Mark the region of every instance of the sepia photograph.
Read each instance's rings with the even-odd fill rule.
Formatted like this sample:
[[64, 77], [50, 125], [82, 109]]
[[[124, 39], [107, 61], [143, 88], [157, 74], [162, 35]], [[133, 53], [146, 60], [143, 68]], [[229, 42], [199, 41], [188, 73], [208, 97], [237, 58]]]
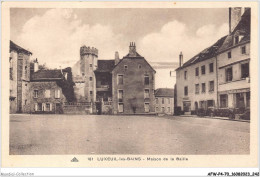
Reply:
[[[249, 156], [256, 152], [251, 150], [256, 147], [257, 140], [250, 138], [257, 135], [256, 129], [252, 130], [252, 122], [256, 123], [258, 116], [252, 113], [252, 108], [258, 104], [250, 99], [255, 96], [252, 91], [252, 79], [254, 75], [252, 61], [258, 58], [252, 58], [252, 51], [257, 52], [251, 42], [252, 36], [252, 20], [255, 24], [256, 18], [252, 19], [252, 8], [243, 4], [242, 6], [200, 7], [185, 6], [176, 8], [124, 7], [111, 6], [98, 8], [89, 6], [75, 7], [60, 7], [18, 6], [9, 8], [9, 33], [5, 45], [8, 52], [4, 67], [8, 69], [8, 73], [1, 72], [5, 81], [9, 76], [8, 100], [5, 104], [8, 114], [5, 118], [8, 123], [8, 157], [43, 155], [73, 155], [68, 159], [71, 163], [80, 161], [80, 155], [94, 156], [99, 155], [118, 155], [112, 160], [122, 163], [124, 155], [135, 155], [134, 161], [161, 161], [153, 155], [174, 156], [175, 161], [188, 161], [190, 155], [222, 155], [229, 156], [234, 155]], [[140, 157], [144, 155], [152, 157]]]

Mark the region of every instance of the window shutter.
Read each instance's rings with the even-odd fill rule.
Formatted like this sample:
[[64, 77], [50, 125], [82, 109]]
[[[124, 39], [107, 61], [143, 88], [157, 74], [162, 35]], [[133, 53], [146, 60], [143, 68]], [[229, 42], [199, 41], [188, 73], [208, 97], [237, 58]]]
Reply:
[[42, 111], [45, 111], [45, 103], [42, 103]]
[[39, 104], [35, 103], [35, 111], [39, 110], [38, 109], [38, 105]]
[[60, 90], [58, 90], [58, 98], [60, 98]]
[[52, 111], [52, 103], [50, 103], [50, 111]]

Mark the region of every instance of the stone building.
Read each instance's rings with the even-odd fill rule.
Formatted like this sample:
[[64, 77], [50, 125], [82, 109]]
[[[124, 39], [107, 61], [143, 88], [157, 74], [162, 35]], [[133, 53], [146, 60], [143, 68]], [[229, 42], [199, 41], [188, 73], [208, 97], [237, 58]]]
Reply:
[[181, 110], [186, 114], [191, 114], [192, 111], [196, 111], [200, 108], [206, 109], [209, 107], [215, 107], [217, 104], [217, 65], [216, 60], [217, 52], [219, 48], [223, 43], [226, 37], [223, 37], [214, 44], [193, 57], [189, 60], [183, 64], [183, 57], [182, 52], [179, 57], [180, 63], [180, 67], [176, 69], [176, 75], [177, 107], [181, 107]]
[[65, 69], [37, 70], [38, 66], [38, 62], [34, 60], [34, 71], [31, 76], [30, 98], [31, 102], [30, 112], [35, 113], [57, 113], [55, 114], [63, 113], [67, 102], [74, 102], [74, 95], [73, 85], [71, 81], [72, 80], [72, 76], [71, 72], [69, 68]]
[[177, 107], [180, 107], [182, 111], [187, 114], [202, 108], [207, 110], [209, 107], [220, 108], [245, 108], [250, 106], [250, 74], [249, 70], [250, 56], [250, 9], [246, 8], [243, 11], [242, 8], [229, 8], [229, 28], [230, 34], [220, 39], [214, 44], [201, 52], [183, 64], [183, 57], [181, 53], [180, 58], [180, 66], [176, 70], [176, 77]]
[[151, 66], [145, 59], [145, 58], [138, 54], [136, 50], [136, 47], [134, 43], [130, 43], [129, 49], [129, 53], [124, 57], [120, 60], [118, 62], [114, 68], [112, 72], [112, 85], [113, 107], [113, 114], [120, 114], [151, 113], [155, 113], [154, 102], [154, 98], [155, 70]]
[[9, 64], [9, 69], [10, 91], [9, 100], [10, 106], [10, 113], [25, 113], [30, 111], [29, 93], [30, 81], [30, 57], [32, 54], [31, 52], [21, 47], [14, 43], [14, 42], [10, 41], [10, 48], [9, 53], [10, 51]]
[[[218, 90], [219, 108], [249, 108], [250, 104], [250, 40], [250, 8], [230, 8], [230, 27], [230, 33], [225, 40], [221, 48], [219, 49], [217, 58], [218, 66]], [[235, 25], [231, 25], [232, 24], [237, 24]]]
[[158, 88], [160, 89], [156, 89], [154, 94], [155, 96], [155, 110], [157, 114], [162, 114], [173, 115], [174, 113], [174, 89], [166, 88]]

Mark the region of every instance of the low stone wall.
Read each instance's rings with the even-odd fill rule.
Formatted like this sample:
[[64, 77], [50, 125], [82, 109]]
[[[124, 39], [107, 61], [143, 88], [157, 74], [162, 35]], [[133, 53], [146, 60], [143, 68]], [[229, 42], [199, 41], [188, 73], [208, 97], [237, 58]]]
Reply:
[[63, 107], [63, 113], [66, 114], [92, 114], [93, 110], [92, 112], [92, 108], [91, 104], [83, 104], [77, 103], [73, 104], [69, 103], [65, 103]]

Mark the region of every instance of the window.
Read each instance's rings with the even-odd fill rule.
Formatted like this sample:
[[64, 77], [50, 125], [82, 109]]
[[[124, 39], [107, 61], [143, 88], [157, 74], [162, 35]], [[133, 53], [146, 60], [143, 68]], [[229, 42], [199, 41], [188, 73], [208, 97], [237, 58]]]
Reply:
[[235, 44], [238, 44], [239, 42], [239, 36], [235, 36]]
[[35, 103], [34, 106], [34, 111], [38, 111], [38, 103]]
[[168, 113], [170, 113], [170, 107], [168, 107]]
[[27, 103], [27, 98], [25, 101], [25, 106]]
[[246, 64], [241, 64], [241, 78], [244, 78], [249, 77], [249, 63], [244, 63]]
[[123, 90], [118, 90], [118, 98], [119, 102], [123, 102]]
[[195, 84], [195, 94], [199, 94], [199, 84]]
[[128, 66], [126, 65], [124, 65], [124, 69], [127, 70], [128, 68]]
[[90, 67], [92, 67], [92, 64], [90, 64]]
[[198, 66], [195, 70], [195, 75], [198, 76], [199, 76], [199, 68]]
[[[38, 103], [37, 110], [35, 111], [42, 111], [42, 103]], [[36, 102], [36, 104], [37, 104], [37, 103]]]
[[145, 103], [144, 108], [146, 113], [149, 112], [150, 112], [149, 103]]
[[184, 89], [184, 95], [187, 96], [188, 94], [188, 86], [185, 86]]
[[123, 75], [118, 75], [118, 85], [123, 85]]
[[27, 74], [27, 66], [25, 66], [25, 77]]
[[233, 78], [232, 67], [228, 68], [226, 70], [226, 80], [227, 82], [232, 81]]
[[143, 67], [139, 64], [138, 67], [140, 69]]
[[10, 80], [13, 80], [13, 68], [11, 66], [9, 73], [10, 75], [9, 76]]
[[202, 83], [202, 91], [200, 92], [205, 93], [206, 91], [206, 84], [204, 83]]
[[207, 100], [207, 107], [214, 107], [214, 100]]
[[149, 98], [149, 89], [145, 89], [144, 94], [144, 98]]
[[145, 85], [149, 85], [149, 76], [145, 75], [147, 76], [144, 76], [144, 83]]
[[47, 111], [51, 111], [51, 104], [50, 103], [46, 103], [45, 107], [46, 109], [45, 110]]
[[204, 65], [202, 66], [201, 67], [201, 74], [205, 74], [205, 65]]
[[159, 101], [157, 97], [156, 100], [156, 104], [159, 104]]
[[50, 98], [50, 90], [45, 90], [45, 98]]
[[241, 52], [242, 54], [246, 54], [246, 46], [242, 46], [241, 48]]
[[210, 73], [214, 72], [214, 63], [210, 63], [209, 66], [209, 71]]
[[187, 71], [184, 71], [184, 78], [186, 81], [187, 77]]
[[92, 77], [89, 77], [89, 80], [92, 81]]
[[90, 91], [90, 95], [94, 94], [93, 93], [93, 91]]
[[227, 54], [228, 54], [228, 58], [231, 58], [232, 57], [231, 52], [230, 50]]
[[119, 113], [123, 113], [124, 111], [124, 104], [123, 103], [119, 103], [118, 106], [118, 111]]
[[214, 81], [210, 81], [209, 84], [209, 92], [213, 92], [214, 90]]
[[164, 98], [162, 98], [162, 104], [164, 104]]
[[38, 90], [34, 90], [34, 95], [33, 93], [34, 98], [38, 98]]
[[170, 98], [168, 98], [168, 104], [170, 104]]
[[60, 98], [60, 89], [56, 89], [55, 92], [55, 98]]
[[227, 94], [224, 94], [220, 95], [220, 107], [223, 108], [229, 107], [228, 106], [228, 95]]
[[165, 111], [164, 107], [162, 107], [162, 111], [160, 112], [164, 113]]

